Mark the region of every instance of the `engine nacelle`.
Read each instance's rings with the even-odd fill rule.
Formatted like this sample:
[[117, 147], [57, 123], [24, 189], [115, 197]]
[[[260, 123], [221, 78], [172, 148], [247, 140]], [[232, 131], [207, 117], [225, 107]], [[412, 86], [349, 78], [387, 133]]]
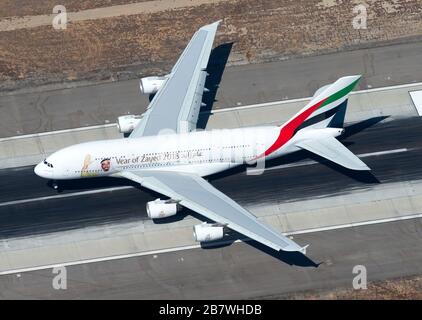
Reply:
[[118, 117], [117, 121], [117, 125], [120, 133], [129, 133], [133, 131], [136, 126], [137, 126], [141, 119], [141, 116], [135, 115], [126, 115]]
[[153, 76], [149, 77], [141, 78], [140, 83], [140, 90], [142, 94], [153, 94], [155, 93], [161, 88], [165, 81], [166, 81], [167, 77], [162, 77]]
[[193, 227], [193, 231], [194, 239], [198, 242], [205, 242], [217, 240], [222, 239], [224, 235], [224, 227], [222, 226], [215, 226], [210, 224], [204, 223], [205, 224], [196, 225]]
[[156, 200], [148, 202], [146, 205], [146, 209], [148, 217], [152, 219], [156, 219], [168, 217], [172, 216], [176, 214], [178, 210], [178, 206], [176, 202], [170, 202], [159, 199], [156, 199]]

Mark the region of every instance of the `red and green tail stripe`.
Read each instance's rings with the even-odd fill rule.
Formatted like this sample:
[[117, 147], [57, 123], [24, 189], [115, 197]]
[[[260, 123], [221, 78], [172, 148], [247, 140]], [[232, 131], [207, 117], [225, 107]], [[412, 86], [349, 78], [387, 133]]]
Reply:
[[321, 100], [317, 103], [311, 106], [293, 118], [281, 128], [279, 135], [275, 142], [260, 156], [258, 158], [265, 156], [267, 156], [282, 147], [295, 134], [296, 130], [311, 114], [317, 110], [342, 98], [352, 91], [355, 86], [359, 80], [359, 78], [354, 82], [333, 94], [328, 97]]

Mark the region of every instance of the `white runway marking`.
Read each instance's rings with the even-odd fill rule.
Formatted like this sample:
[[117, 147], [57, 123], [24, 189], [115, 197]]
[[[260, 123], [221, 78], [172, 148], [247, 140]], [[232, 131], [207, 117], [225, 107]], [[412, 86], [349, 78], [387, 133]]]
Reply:
[[33, 202], [49, 200], [56, 199], [66, 198], [78, 196], [88, 195], [100, 193], [109, 192], [120, 190], [123, 190], [133, 188], [132, 186], [121, 186], [123, 187], [119, 187], [105, 188], [93, 190], [71, 193], [56, 195], [34, 198], [19, 200], [11, 201], [0, 203], [0, 207], [21, 204]]
[[[7, 275], [49, 269], [57, 267], [65, 266], [65, 267], [92, 263], [117, 260], [151, 255], [153, 256], [160, 254], [201, 248], [200, 244], [193, 245], [171, 248], [141, 252], [97, 258], [74, 261], [56, 264], [38, 266], [26, 268], [2, 271], [1, 270], [0, 275]], [[422, 218], [422, 214], [414, 214], [405, 216], [390, 218], [367, 221], [324, 227], [296, 231], [284, 234], [288, 236], [292, 235], [313, 233], [347, 228], [384, 223], [389, 222], [400, 221], [412, 219]], [[222, 245], [232, 243], [224, 240], [223, 242], [217, 243], [214, 245]], [[250, 239], [235, 240], [236, 243], [244, 241], [250, 241]]]
[[[289, 103], [298, 102], [303, 102], [310, 101], [313, 97], [307, 97], [305, 98], [300, 98], [287, 100], [283, 100], [271, 102], [262, 103], [250, 105], [232, 107], [222, 108], [221, 109], [211, 110], [211, 113], [229, 112], [230, 111], [249, 109], [280, 105]], [[350, 92], [350, 95], [354, 95], [358, 94], [385, 91], [400, 89], [410, 88], [422, 85], [422, 81], [417, 83], [412, 83], [400, 85], [391, 86], [361, 90]], [[210, 112], [205, 112], [208, 113]]]
[[30, 138], [46, 136], [51, 135], [55, 135], [67, 133], [72, 132], [86, 131], [98, 129], [104, 129], [110, 127], [117, 127], [117, 123], [109, 123], [111, 124], [98, 125], [69, 129], [65, 129], [53, 131], [44, 132], [31, 134], [16, 136], [8, 137], [4, 138], [0, 138], [0, 142], [19, 139], [26, 139]]
[[409, 92], [410, 95], [412, 99], [414, 105], [416, 109], [419, 116], [422, 116], [422, 90], [416, 90], [418, 91], [413, 91]]

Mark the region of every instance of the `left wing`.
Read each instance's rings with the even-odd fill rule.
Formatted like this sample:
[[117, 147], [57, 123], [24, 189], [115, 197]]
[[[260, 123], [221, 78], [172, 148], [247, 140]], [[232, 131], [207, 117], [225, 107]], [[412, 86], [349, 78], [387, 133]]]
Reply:
[[171, 71], [162, 87], [158, 91], [148, 107], [142, 118], [129, 137], [134, 138], [142, 136], [157, 135], [162, 129], [169, 129], [177, 133], [189, 132], [195, 129], [201, 105], [206, 76], [206, 69], [218, 25], [221, 21], [216, 22], [202, 27], [195, 33], [188, 45]]
[[253, 215], [227, 196], [216, 189], [201, 177], [197, 175], [185, 173], [158, 171], [140, 171], [136, 172], [122, 172], [120, 175], [141, 184], [142, 186], [162, 194], [178, 201], [182, 205], [216, 222], [223, 224], [232, 229], [248, 237], [276, 250], [293, 251], [299, 251], [306, 254], [306, 246], [302, 248], [297, 244], [288, 238], [262, 223]]

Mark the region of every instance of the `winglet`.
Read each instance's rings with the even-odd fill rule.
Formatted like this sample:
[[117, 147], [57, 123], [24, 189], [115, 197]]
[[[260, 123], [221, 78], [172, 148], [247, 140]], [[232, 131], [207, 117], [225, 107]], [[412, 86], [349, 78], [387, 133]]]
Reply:
[[202, 29], [200, 30], [212, 31], [216, 31], [216, 30], [218, 26], [222, 20], [217, 20], [219, 21], [216, 21], [210, 24], [206, 25], [205, 25], [199, 29]]
[[306, 250], [308, 246], [309, 248], [309, 244], [308, 244], [304, 246], [298, 251], [304, 254], [305, 256], [306, 254]]

